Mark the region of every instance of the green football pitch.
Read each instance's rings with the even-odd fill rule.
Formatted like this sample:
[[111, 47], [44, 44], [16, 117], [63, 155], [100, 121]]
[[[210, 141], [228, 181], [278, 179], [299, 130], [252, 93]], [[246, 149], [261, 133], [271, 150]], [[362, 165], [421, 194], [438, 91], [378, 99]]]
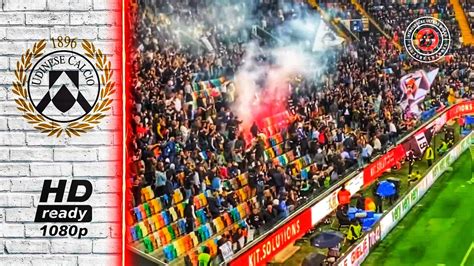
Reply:
[[428, 192], [406, 216], [371, 253], [362, 265], [367, 266], [383, 265], [390, 266], [432, 265], [436, 266], [447, 265], [474, 266], [474, 184], [467, 183], [473, 176], [473, 168], [471, 158], [474, 154], [474, 147], [463, 153], [453, 165], [453, 171], [444, 174], [436, 181]]

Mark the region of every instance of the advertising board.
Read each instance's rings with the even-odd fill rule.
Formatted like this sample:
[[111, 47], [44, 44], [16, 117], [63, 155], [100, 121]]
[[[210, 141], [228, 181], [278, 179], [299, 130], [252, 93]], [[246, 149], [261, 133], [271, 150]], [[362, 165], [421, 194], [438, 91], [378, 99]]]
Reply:
[[[298, 220], [302, 221], [305, 218], [312, 223], [303, 223], [298, 234], [302, 235], [314, 225], [318, 223], [335, 209], [338, 205], [337, 198], [338, 187], [322, 199], [317, 199], [313, 206], [303, 211], [275, 232], [269, 233], [267, 237], [257, 242], [252, 246], [245, 247], [243, 251], [239, 252], [230, 264], [235, 265], [242, 263], [242, 265], [263, 265], [288, 244], [299, 238], [297, 237], [291, 237], [292, 240], [285, 241], [278, 246], [278, 248], [267, 250], [268, 245], [262, 246], [270, 241], [283, 229], [294, 220]], [[395, 215], [389, 220], [380, 225], [383, 237], [394, 227], [394, 218], [397, 223], [419, 199], [434, 182], [469, 145], [469, 140], [466, 138], [451, 151], [458, 150], [455, 157], [451, 157], [451, 152], [433, 167], [431, 171], [425, 175], [426, 180], [420, 183], [408, 194], [410, 198], [405, 200], [404, 205], [400, 205]], [[401, 143], [395, 147], [369, 165], [362, 171], [346, 182], [346, 188], [350, 191], [352, 195], [364, 186], [368, 186], [405, 156], [405, 151]], [[439, 130], [447, 121], [460, 116], [474, 113], [474, 101], [465, 101], [457, 104], [441, 112], [431, 121], [409, 135], [405, 141], [428, 128], [435, 126], [434, 132]], [[271, 252], [263, 252], [264, 249]]]
[[423, 196], [434, 183], [463, 152], [469, 149], [471, 141], [474, 137], [474, 132], [472, 132], [463, 139], [447, 154], [431, 168], [431, 169], [415, 187], [408, 193], [388, 212], [383, 216], [379, 223], [375, 224], [373, 229], [363, 236], [363, 240], [358, 243], [355, 247], [349, 249], [349, 252], [343, 255], [339, 260], [338, 265], [348, 266], [355, 265], [360, 265], [370, 252], [372, 247], [379, 241], [383, 240], [387, 235], [399, 222], [408, 212]]
[[382, 238], [384, 238], [391, 230], [406, 214], [415, 204], [421, 198], [443, 172], [444, 173], [450, 166], [470, 145], [470, 139], [474, 133], [472, 133], [466, 137], [438, 162], [435, 165], [415, 187], [387, 214], [381, 219], [380, 223], [382, 231]]
[[345, 188], [353, 195], [362, 189], [364, 182], [363, 172], [361, 172], [355, 176], [345, 184]]

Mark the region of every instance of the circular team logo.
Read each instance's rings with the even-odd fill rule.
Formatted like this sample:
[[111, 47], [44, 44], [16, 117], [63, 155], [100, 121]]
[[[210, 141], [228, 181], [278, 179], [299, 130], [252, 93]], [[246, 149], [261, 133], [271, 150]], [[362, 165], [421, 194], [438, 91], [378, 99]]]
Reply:
[[[82, 42], [83, 53], [76, 51], [75, 39], [66, 36], [67, 46], [64, 42], [53, 43], [53, 47], [63, 47], [45, 54], [47, 42], [42, 40], [34, 44], [32, 49], [28, 49], [17, 63], [15, 74], [16, 80], [13, 84], [13, 92], [19, 97], [16, 101], [19, 110], [24, 113], [23, 117], [38, 130], [51, 136], [60, 136], [64, 133], [71, 137], [73, 135], [79, 136], [94, 128], [105, 117], [104, 113], [110, 109], [112, 101], [110, 97], [114, 91], [113, 73], [110, 62], [105, 54], [92, 43], [86, 40]], [[71, 50], [64, 50], [68, 45]]]
[[448, 29], [442, 21], [432, 17], [422, 17], [411, 22], [405, 31], [404, 40], [404, 46], [410, 56], [416, 60], [425, 63], [435, 62], [442, 58], [449, 50], [451, 42], [451, 37]]
[[100, 85], [99, 76], [93, 64], [84, 56], [76, 52], [64, 50], [60, 50], [48, 54], [42, 57], [32, 68], [28, 81], [28, 93], [30, 96], [30, 100], [37, 112], [49, 120], [61, 123], [72, 122], [80, 119], [91, 112], [98, 99], [100, 90]]

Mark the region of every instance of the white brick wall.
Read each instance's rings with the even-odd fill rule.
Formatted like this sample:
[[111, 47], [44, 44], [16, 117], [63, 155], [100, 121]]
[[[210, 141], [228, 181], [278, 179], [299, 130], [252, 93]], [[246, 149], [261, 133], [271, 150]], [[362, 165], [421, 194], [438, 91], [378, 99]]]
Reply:
[[25, 235], [25, 231], [24, 227], [26, 227], [22, 224], [4, 224], [0, 230], [0, 236], [4, 238], [13, 238], [18, 237], [23, 238]]
[[93, 243], [93, 249], [94, 253], [116, 253], [120, 252], [121, 249], [119, 243], [115, 242], [111, 246], [109, 241], [102, 239], [98, 240], [94, 240]]
[[[93, 161], [97, 160], [97, 149], [83, 148], [77, 148], [65, 147], [63, 148], [54, 148], [54, 161], [71, 161], [75, 162], [82, 161]], [[107, 146], [106, 149], [110, 149]]]
[[[119, 107], [105, 119], [92, 131], [80, 137], [50, 137], [37, 131], [24, 120], [14, 101], [17, 97], [12, 92], [13, 72], [22, 53], [40, 39], [48, 39], [66, 34], [77, 38], [76, 51], [83, 52], [79, 42], [85, 38], [91, 41], [108, 55], [117, 68], [117, 57], [112, 56], [119, 51], [113, 35], [117, 26], [114, 22], [112, 12], [119, 12], [119, 1], [109, 0], [1, 0], [0, 15], [0, 265], [109, 265], [117, 258], [120, 247], [120, 238], [121, 228], [116, 215], [120, 200], [119, 194], [121, 188], [117, 181], [121, 177], [115, 175], [114, 156], [120, 149], [116, 135], [122, 135], [113, 121], [121, 111]], [[45, 223], [33, 223], [44, 179], [53, 179], [54, 186], [60, 178], [71, 179], [86, 179], [92, 182], [94, 191], [88, 203], [93, 206], [93, 222], [76, 225], [89, 228], [88, 235], [81, 239], [66, 237], [53, 237], [43, 236], [40, 229]], [[46, 52], [53, 50], [50, 41], [46, 48]], [[117, 87], [117, 93], [122, 89]]]

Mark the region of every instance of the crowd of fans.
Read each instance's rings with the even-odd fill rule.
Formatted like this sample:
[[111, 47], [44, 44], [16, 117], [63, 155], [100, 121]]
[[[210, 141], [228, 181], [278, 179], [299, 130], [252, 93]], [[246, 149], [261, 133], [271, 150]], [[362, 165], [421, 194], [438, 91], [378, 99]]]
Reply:
[[[469, 82], [474, 54], [471, 48], [462, 47], [458, 40], [454, 42], [451, 60], [431, 65], [423, 65], [405, 55], [380, 33], [368, 32], [336, 53], [336, 57], [321, 78], [325, 83], [305, 79], [290, 97], [287, 104], [291, 117], [289, 125], [282, 133], [284, 151], [294, 151], [297, 157], [308, 155], [314, 163], [307, 178], [287, 167], [276, 165], [264, 158], [265, 146], [261, 130], [256, 124], [251, 129], [253, 139], [249, 144], [240, 128], [241, 121], [231, 110], [232, 99], [238, 96], [238, 89], [231, 83], [223, 83], [222, 93], [217, 97], [203, 93], [194, 94], [193, 82], [222, 78], [231, 81], [245, 54], [245, 43], [252, 38], [251, 25], [245, 25], [245, 19], [235, 15], [236, 27], [217, 23], [212, 20], [220, 10], [216, 3], [195, 0], [181, 1], [156, 0], [152, 1], [140, 1], [135, 15], [132, 54], [132, 75], [130, 136], [128, 144], [132, 201], [127, 204], [132, 208], [142, 203], [141, 189], [150, 185], [157, 197], [164, 196], [171, 199], [175, 189], [182, 187], [189, 207], [183, 213], [188, 222], [186, 232], [192, 232], [194, 223], [193, 198], [209, 190], [207, 212], [208, 217], [217, 217], [225, 210], [236, 206], [243, 201], [235, 192], [222, 185], [226, 181], [248, 172], [248, 184], [255, 199], [250, 206], [251, 214], [246, 222], [258, 233], [286, 217], [309, 197], [337, 180], [349, 169], [359, 168], [392, 145], [400, 135], [413, 129], [419, 122], [416, 117], [406, 117], [398, 103], [402, 96], [399, 86], [400, 77], [413, 70], [440, 68], [440, 72], [422, 108], [441, 108], [448, 104], [448, 96], [472, 98]], [[409, 22], [421, 14], [413, 12], [416, 8], [405, 4], [393, 4], [380, 8], [380, 1], [364, 1], [365, 7], [391, 35], [403, 39], [403, 31]], [[269, 33], [285, 20], [292, 19], [312, 10], [301, 1], [289, 1], [283, 10], [277, 3], [282, 1], [261, 0], [250, 15]], [[450, 30], [454, 40], [459, 36], [459, 30], [449, 5], [438, 4], [433, 6], [419, 6], [427, 13], [440, 13]], [[229, 1], [221, 1], [232, 6], [238, 11], [249, 9], [251, 1]], [[342, 11], [351, 3], [338, 4], [337, 17], [345, 18], [361, 16]], [[193, 32], [177, 31], [178, 25], [195, 25]], [[331, 8], [335, 1], [324, 1], [323, 8]], [[246, 233], [239, 230], [232, 233], [238, 234], [234, 242]], [[260, 46], [272, 45], [260, 39]]]
[[361, 18], [361, 14], [358, 13], [354, 6], [355, 5], [352, 5], [350, 0], [335, 1], [329, 0], [320, 0], [322, 1], [317, 1], [318, 5], [325, 11], [329, 13], [331, 17], [339, 19], [357, 19]]
[[412, 21], [423, 16], [433, 16], [442, 20], [450, 28], [450, 32], [453, 38], [454, 46], [458, 48], [460, 44], [459, 39], [459, 28], [456, 20], [454, 16], [454, 11], [451, 4], [446, 0], [442, 0], [436, 1], [436, 4], [432, 4], [431, 1], [419, 1], [415, 3], [403, 4], [399, 1], [363, 1], [361, 2], [365, 9], [369, 11], [373, 16], [393, 38], [402, 40], [404, 31]]
[[468, 19], [469, 24], [471, 31], [472, 32], [474, 28], [474, 2], [467, 0], [461, 0], [460, 2], [462, 6], [465, 11], [466, 18]]

